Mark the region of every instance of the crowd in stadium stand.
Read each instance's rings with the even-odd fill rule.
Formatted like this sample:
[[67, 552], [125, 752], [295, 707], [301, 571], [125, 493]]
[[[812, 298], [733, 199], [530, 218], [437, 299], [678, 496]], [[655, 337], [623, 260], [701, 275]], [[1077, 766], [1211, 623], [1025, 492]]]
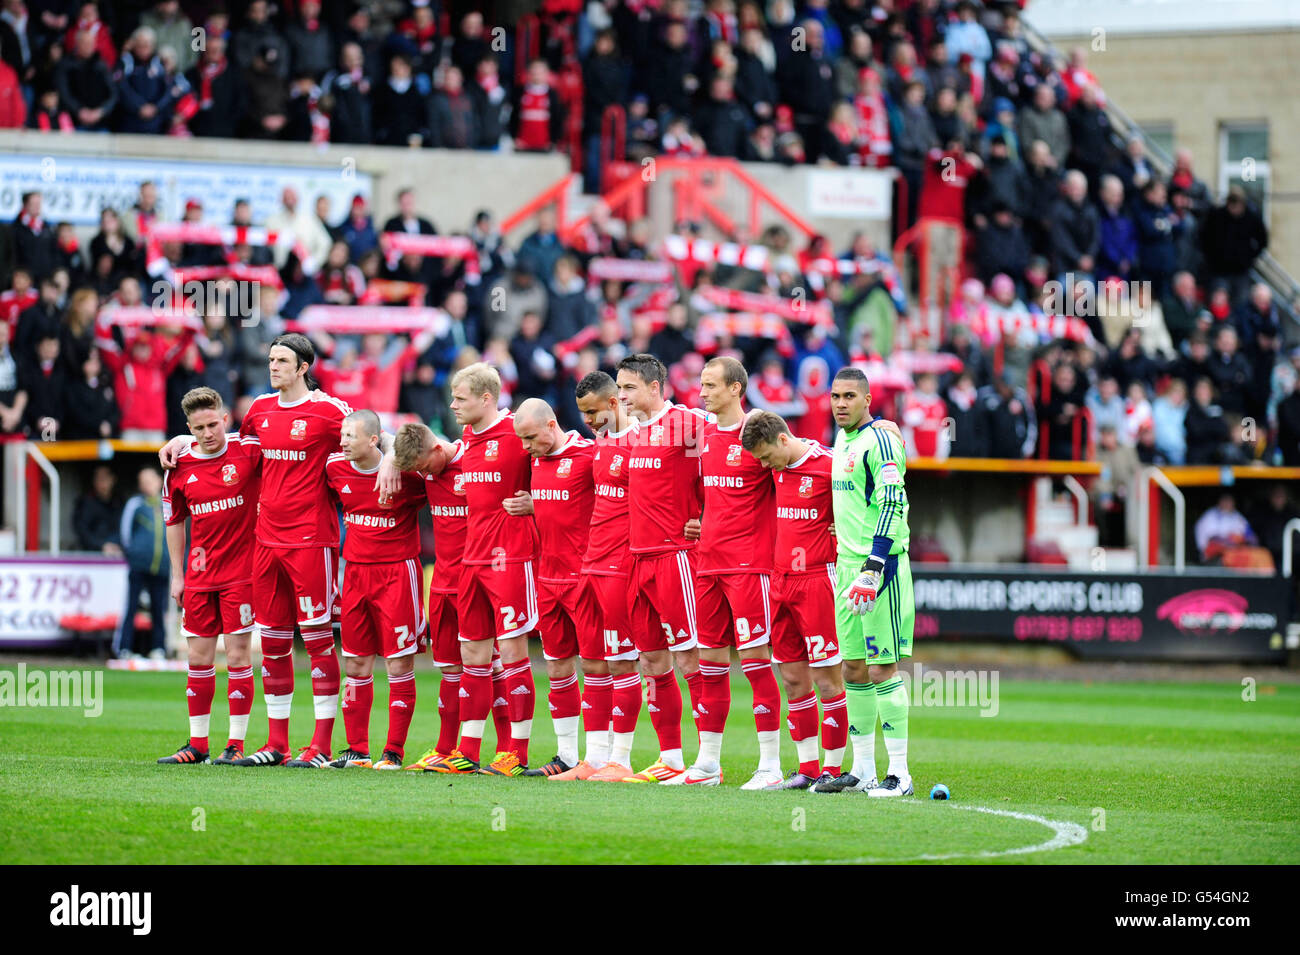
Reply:
[[[1030, 50], [1014, 3], [813, 1], [546, 3], [540, 55], [515, 82], [512, 30], [505, 49], [478, 12], [451, 23], [432, 3], [248, 3], [228, 17], [217, 4], [158, 3], [135, 16], [88, 3], [5, 1], [0, 23], [0, 122], [55, 134], [82, 130], [540, 151], [559, 147], [564, 109], [555, 77], [575, 55], [583, 72], [582, 143], [589, 183], [596, 181], [601, 117], [609, 104], [627, 107], [629, 160], [653, 154], [898, 168], [907, 186], [901, 218], [947, 219], [967, 229], [967, 273], [936, 341], [901, 332], [910, 301], [888, 259], [863, 233], [838, 250], [777, 225], [746, 239], [770, 251], [764, 270], [691, 262], [669, 283], [593, 276], [593, 259], [661, 260], [646, 221], [622, 222], [597, 203], [588, 227], [563, 241], [549, 209], [517, 248], [504, 241], [489, 214], [437, 228], [469, 236], [478, 257], [386, 256], [380, 233], [436, 234], [430, 195], [404, 191], [393, 219], [377, 225], [362, 195], [345, 211], [287, 189], [280, 210], [259, 210], [255, 220], [296, 237], [295, 249], [171, 243], [151, 253], [143, 236], [156, 218], [157, 189], [146, 183], [132, 209], [104, 209], [98, 234], [83, 245], [70, 225], [45, 220], [40, 193], [29, 193], [11, 227], [12, 277], [0, 300], [0, 429], [52, 438], [153, 437], [182, 431], [178, 396], [199, 383], [217, 388], [235, 408], [265, 387], [265, 346], [282, 325], [313, 304], [399, 303], [440, 307], [451, 319], [430, 344], [380, 335], [317, 336], [323, 383], [351, 402], [450, 426], [445, 387], [451, 371], [481, 355], [502, 369], [509, 401], [535, 395], [553, 400], [569, 427], [582, 428], [570, 397], [576, 379], [633, 351], [652, 350], [672, 366], [674, 394], [690, 404], [703, 356], [734, 352], [755, 372], [749, 400], [797, 419], [808, 436], [830, 439], [826, 373], [851, 360], [876, 373], [876, 407], [904, 423], [912, 452], [925, 455], [1068, 458], [1130, 450], [1141, 463], [1300, 463], [1300, 350], [1284, 354], [1282, 321], [1267, 284], [1250, 284], [1249, 269], [1269, 240], [1262, 217], [1238, 186], [1217, 205], [1183, 152], [1169, 175], [1157, 175], [1138, 138], [1114, 148], [1102, 91], [1080, 50], [1062, 64]], [[260, 322], [247, 326], [213, 310], [198, 329], [126, 329], [95, 321], [102, 307], [152, 303], [156, 279], [187, 267], [274, 267], [278, 281], [260, 285]], [[720, 310], [718, 289], [816, 300], [827, 322], [788, 321], [779, 336], [706, 320]], [[183, 219], [248, 225], [253, 209], [206, 210], [194, 196]], [[813, 263], [834, 258], [880, 265], [845, 275], [813, 275]], [[698, 223], [679, 222], [673, 234], [685, 242], [704, 233]], [[204, 28], [202, 52], [190, 44], [195, 23]]]

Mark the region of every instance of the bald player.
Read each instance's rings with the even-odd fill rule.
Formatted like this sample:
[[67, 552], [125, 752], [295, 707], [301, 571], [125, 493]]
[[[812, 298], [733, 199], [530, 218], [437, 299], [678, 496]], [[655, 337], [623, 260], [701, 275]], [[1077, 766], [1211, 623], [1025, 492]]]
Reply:
[[[593, 477], [594, 442], [573, 431], [562, 430], [549, 403], [534, 397], [522, 402], [514, 414], [514, 431], [532, 458], [530, 489], [505, 502], [507, 512], [535, 515], [540, 542], [537, 572], [541, 640], [549, 681], [548, 702], [557, 738], [557, 755], [547, 763], [527, 770], [524, 775], [554, 777], [574, 770], [578, 765], [578, 721], [583, 710], [575, 664], [581, 656], [585, 681], [595, 674], [600, 685], [608, 685], [608, 670], [597, 624], [597, 606], [581, 575], [595, 497]], [[608, 754], [609, 706], [602, 700], [588, 725], [587, 744], [588, 754], [602, 765]]]
[[[381, 426], [377, 413], [366, 408], [346, 415], [341, 426], [341, 452], [329, 456], [325, 470], [330, 493], [342, 508], [346, 533], [342, 551], [345, 567], [341, 590], [342, 651], [347, 682], [342, 704], [348, 747], [327, 765], [332, 768], [367, 767], [384, 770], [400, 770], [417, 697], [413, 663], [425, 631], [417, 515], [427, 499], [421, 482], [406, 481], [396, 493], [381, 501], [375, 482], [382, 456], [379, 445]], [[376, 654], [385, 657], [389, 687], [389, 733], [380, 761], [372, 763], [369, 750], [369, 725], [373, 701], [373, 667]]]

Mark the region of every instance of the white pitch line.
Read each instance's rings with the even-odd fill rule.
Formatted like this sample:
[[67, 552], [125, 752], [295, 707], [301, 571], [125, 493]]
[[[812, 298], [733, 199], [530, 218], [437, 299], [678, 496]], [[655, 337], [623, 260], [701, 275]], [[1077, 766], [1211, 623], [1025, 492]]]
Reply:
[[[767, 864], [776, 865], [811, 865], [882, 864], [920, 861], [925, 862], [944, 861], [968, 858], [993, 858], [1050, 851], [1081, 844], [1087, 840], [1087, 831], [1082, 826], [1070, 822], [1051, 820], [1039, 815], [979, 806], [952, 805], [949, 809], [977, 812], [1036, 823], [1051, 829], [1054, 835], [1045, 842], [1010, 849], [938, 854], [925, 854], [909, 857], [860, 857], [818, 860], [779, 860]], [[900, 800], [903, 804], [920, 806], [925, 804], [918, 800]]]

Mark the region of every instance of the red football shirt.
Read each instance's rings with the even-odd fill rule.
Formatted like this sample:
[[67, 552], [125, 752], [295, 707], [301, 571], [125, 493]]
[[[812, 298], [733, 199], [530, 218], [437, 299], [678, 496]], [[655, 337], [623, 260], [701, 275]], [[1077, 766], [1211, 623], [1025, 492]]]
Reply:
[[425, 478], [425, 491], [433, 522], [435, 562], [430, 588], [432, 593], [457, 593], [459, 577], [465, 548], [468, 513], [462, 468], [465, 444], [459, 440], [453, 443], [454, 454], [438, 475]]
[[367, 391], [367, 372], [362, 366], [356, 366], [348, 370], [343, 370], [323, 362], [316, 372], [322, 390], [355, 407], [362, 408], [372, 407], [365, 401]]
[[40, 299], [36, 289], [30, 289], [25, 293], [21, 295], [10, 289], [0, 293], [0, 318], [10, 326], [12, 340], [17, 327], [18, 317], [23, 310], [35, 304]]
[[837, 551], [836, 539], [830, 533], [833, 516], [832, 491], [832, 471], [833, 455], [830, 450], [814, 442], [810, 442], [810, 451], [793, 464], [775, 474], [776, 531], [775, 554], [776, 571], [785, 574], [825, 574], [825, 564], [835, 562]]
[[164, 472], [162, 508], [166, 525], [176, 525], [190, 518], [190, 550], [186, 563], [185, 588], [196, 591], [216, 591], [250, 580], [253, 535], [259, 492], [259, 457], [256, 443], [241, 441], [238, 434], [230, 434], [223, 450], [211, 456], [202, 455], [195, 444], [179, 452], [176, 469]]
[[333, 496], [342, 506], [346, 531], [342, 553], [345, 561], [369, 564], [401, 562], [419, 555], [417, 515], [426, 502], [425, 488], [416, 482], [404, 480], [400, 490], [387, 502], [381, 505], [378, 491], [373, 487], [380, 467], [364, 470], [340, 453], [329, 456], [326, 467], [326, 481]]
[[522, 562], [535, 559], [538, 547], [538, 531], [532, 515], [512, 516], [501, 506], [504, 500], [530, 488], [531, 459], [513, 430], [513, 414], [503, 412], [496, 422], [477, 432], [469, 428], [461, 435], [466, 447], [462, 461], [462, 478], [469, 510], [466, 546], [463, 561], [464, 565], [487, 565], [496, 562]]
[[570, 430], [559, 448], [543, 458], [534, 458], [531, 477], [531, 493], [540, 540], [538, 580], [548, 582], [566, 582], [579, 578], [588, 546], [595, 495], [593, 474], [595, 443]]
[[636, 554], [654, 554], [694, 548], [695, 542], [685, 540], [684, 529], [687, 520], [700, 517], [702, 502], [699, 449], [706, 418], [705, 412], [667, 403], [655, 416], [640, 423], [630, 449], [628, 490], [630, 497], [630, 551]]
[[241, 426], [240, 437], [253, 440], [260, 448], [262, 460], [262, 483], [256, 535], [259, 542], [268, 547], [287, 548], [339, 545], [338, 524], [334, 503], [325, 481], [325, 464], [330, 455], [338, 451], [342, 421], [352, 410], [347, 404], [316, 389], [295, 402], [284, 404], [276, 392], [258, 396], [246, 413]]
[[918, 218], [936, 218], [959, 224], [964, 221], [965, 199], [967, 186], [978, 170], [959, 153], [946, 153], [936, 148], [929, 152], [925, 166], [919, 201]]
[[594, 498], [587, 551], [583, 563], [583, 573], [615, 576], [627, 574], [629, 567], [629, 526], [628, 463], [638, 426], [634, 423], [622, 433], [597, 436], [593, 462]]
[[696, 558], [696, 571], [701, 575], [728, 573], [771, 573], [775, 539], [774, 486], [771, 472], [760, 464], [740, 443], [743, 419], [734, 426], [722, 427], [712, 421], [705, 426], [700, 457], [704, 503], [701, 537]]
[[941, 435], [947, 415], [947, 408], [943, 399], [937, 395], [929, 395], [919, 392], [912, 392], [903, 399], [901, 417], [908, 452], [924, 457], [935, 457], [938, 453]]

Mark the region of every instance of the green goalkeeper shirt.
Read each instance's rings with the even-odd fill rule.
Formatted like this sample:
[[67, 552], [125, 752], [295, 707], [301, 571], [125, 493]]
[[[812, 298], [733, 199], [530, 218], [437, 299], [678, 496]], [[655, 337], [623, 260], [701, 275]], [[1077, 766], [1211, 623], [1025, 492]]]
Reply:
[[866, 423], [859, 430], [841, 430], [835, 438], [833, 468], [833, 511], [839, 558], [862, 562], [871, 554], [882, 558], [906, 552], [910, 541], [908, 518], [909, 505], [904, 485], [906, 466], [904, 445], [894, 434]]

